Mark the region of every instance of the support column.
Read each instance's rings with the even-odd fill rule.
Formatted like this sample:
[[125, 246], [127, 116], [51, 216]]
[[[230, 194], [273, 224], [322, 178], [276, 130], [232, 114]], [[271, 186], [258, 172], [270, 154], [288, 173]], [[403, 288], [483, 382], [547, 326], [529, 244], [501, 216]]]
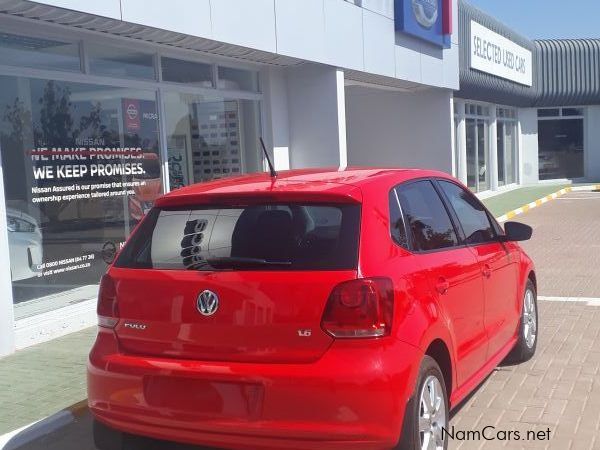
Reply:
[[497, 122], [496, 105], [490, 105], [490, 114], [489, 137], [489, 157], [490, 165], [489, 163], [490, 189], [495, 192], [498, 188], [498, 166], [497, 143]]
[[343, 71], [332, 67], [310, 64], [305, 64], [299, 67], [289, 69], [287, 81], [290, 153], [291, 168], [326, 167], [346, 167], [347, 161], [345, 94], [344, 77]]
[[462, 100], [457, 100], [456, 102], [458, 126], [457, 131], [456, 147], [455, 151], [459, 153], [456, 159], [458, 163], [457, 172], [456, 176], [463, 184], [467, 185], [467, 166], [466, 143], [466, 133], [465, 110], [465, 102]]
[[[15, 351], [14, 318], [14, 312], [12, 290], [12, 284], [10, 270], [9, 249], [5, 199], [3, 171], [7, 169], [3, 167], [1, 157], [0, 159], [0, 291], [3, 295], [0, 295], [0, 357], [8, 355]], [[2, 150], [0, 147], [0, 155]]]
[[[268, 149], [273, 149], [273, 163], [276, 170], [286, 170], [290, 168], [290, 149], [289, 126], [288, 103], [287, 76], [284, 69], [276, 68], [268, 68], [261, 71], [261, 85], [264, 96], [263, 108], [264, 138]], [[264, 171], [268, 170], [265, 160], [265, 164]]]

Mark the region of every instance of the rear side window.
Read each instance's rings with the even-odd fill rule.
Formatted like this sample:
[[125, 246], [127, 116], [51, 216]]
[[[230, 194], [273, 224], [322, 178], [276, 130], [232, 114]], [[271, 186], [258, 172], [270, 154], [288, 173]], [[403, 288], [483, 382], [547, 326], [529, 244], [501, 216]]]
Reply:
[[216, 207], [177, 209], [153, 209], [126, 245], [115, 263], [117, 267], [176, 270], [344, 270], [357, 268], [360, 215], [360, 205], [333, 205], [295, 204], [268, 204], [237, 207]]
[[395, 188], [389, 194], [389, 203], [390, 225], [390, 233], [393, 240], [399, 245], [405, 248], [408, 248], [408, 243], [405, 226], [398, 195]]
[[495, 241], [497, 236], [492, 224], [484, 207], [473, 195], [454, 183], [439, 180], [439, 184], [456, 214], [464, 232], [466, 244], [476, 244]]
[[424, 180], [400, 186], [396, 190], [411, 234], [414, 251], [429, 251], [452, 247], [458, 245], [457, 235], [447, 211], [437, 192], [430, 181]]

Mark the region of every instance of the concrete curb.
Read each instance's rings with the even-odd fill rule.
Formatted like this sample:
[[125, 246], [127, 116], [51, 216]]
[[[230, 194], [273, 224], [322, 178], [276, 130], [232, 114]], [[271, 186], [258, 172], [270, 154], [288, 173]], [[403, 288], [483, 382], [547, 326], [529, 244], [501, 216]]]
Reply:
[[532, 202], [514, 210], [510, 211], [503, 215], [495, 219], [499, 222], [505, 222], [515, 217], [541, 205], [557, 198], [569, 192], [586, 191], [591, 191], [600, 190], [600, 184], [595, 185], [567, 187]]
[[73, 422], [87, 409], [87, 400], [85, 400], [73, 405], [50, 416], [0, 436], [0, 450], [14, 450], [20, 448]]

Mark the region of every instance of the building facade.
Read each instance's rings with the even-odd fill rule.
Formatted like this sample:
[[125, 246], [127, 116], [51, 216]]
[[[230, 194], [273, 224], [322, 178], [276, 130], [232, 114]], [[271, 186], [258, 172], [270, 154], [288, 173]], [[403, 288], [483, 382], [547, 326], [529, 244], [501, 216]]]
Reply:
[[600, 45], [597, 41], [530, 41], [461, 0], [111, 0], [99, 2], [75, 0], [0, 0], [0, 301], [0, 355], [94, 324], [98, 280], [133, 228], [161, 194], [188, 184], [266, 169], [258, 140], [263, 137], [278, 169], [353, 165], [425, 167], [453, 173], [480, 195], [542, 180], [600, 178], [600, 154], [593, 124], [600, 119], [599, 75]]
[[[278, 169], [363, 164], [430, 166], [452, 172], [452, 94], [458, 87], [457, 4], [447, 0], [172, 0], [40, 1], [0, 0], [0, 146], [2, 175], [0, 189], [0, 355], [95, 323], [95, 302], [98, 280], [128, 235], [158, 195], [188, 184], [266, 169], [258, 139], [263, 136]], [[426, 117], [431, 132], [413, 135], [405, 149], [398, 149], [397, 140], [422, 126], [421, 117]]]
[[598, 106], [600, 102], [600, 40], [547, 40], [531, 41], [464, 1], [459, 0], [459, 40], [460, 90], [454, 93], [454, 110], [456, 174], [469, 187], [483, 196], [519, 185], [543, 182], [599, 180], [600, 176], [600, 151], [598, 147]]

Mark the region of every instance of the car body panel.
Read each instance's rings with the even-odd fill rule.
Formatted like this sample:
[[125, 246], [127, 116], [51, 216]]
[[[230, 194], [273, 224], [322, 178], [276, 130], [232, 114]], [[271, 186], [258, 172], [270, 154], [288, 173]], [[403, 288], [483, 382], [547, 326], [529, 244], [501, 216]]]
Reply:
[[[212, 272], [168, 270], [132, 270], [113, 268], [110, 273], [116, 282], [121, 320], [116, 330], [120, 344], [125, 352], [137, 354], [209, 361], [213, 360], [246, 362], [285, 363], [298, 363], [315, 361], [327, 350], [334, 340], [320, 328], [321, 315], [333, 286], [341, 282], [356, 278], [356, 271], [311, 272], [309, 284], [305, 272], [271, 271], [238, 271]], [[218, 312], [208, 318], [200, 314], [197, 308], [197, 297], [206, 289], [219, 295], [220, 303]], [[303, 330], [307, 335], [300, 338], [298, 332]], [[132, 325], [144, 326], [142, 330]], [[139, 308], [150, 303], [151, 307]]]
[[183, 359], [151, 357], [123, 354], [114, 331], [101, 329], [88, 364], [88, 382], [89, 406], [94, 415], [105, 423], [131, 432], [201, 444], [216, 444], [243, 449], [255, 444], [257, 448], [314, 448], [315, 442], [319, 440], [319, 448], [344, 448], [338, 443], [365, 442], [365, 448], [384, 448], [394, 445], [403, 420], [403, 404], [409, 399], [388, 395], [391, 388], [400, 395], [408, 391], [403, 387], [414, 385], [418, 370], [411, 362], [422, 357], [421, 350], [390, 337], [380, 340], [336, 341], [318, 361], [308, 364], [258, 364], [234, 362], [211, 362]]

